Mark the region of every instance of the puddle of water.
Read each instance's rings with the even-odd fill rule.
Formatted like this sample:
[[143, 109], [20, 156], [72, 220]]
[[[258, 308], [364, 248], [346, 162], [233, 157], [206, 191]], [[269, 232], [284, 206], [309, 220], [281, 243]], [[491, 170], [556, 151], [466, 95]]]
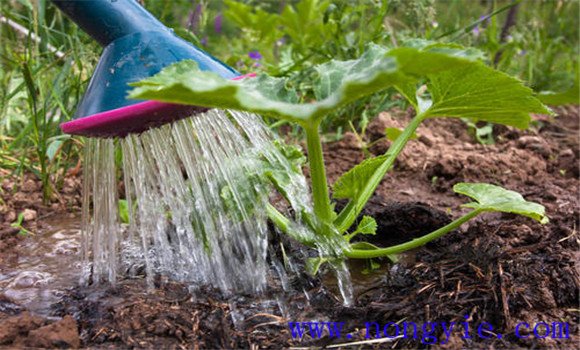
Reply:
[[[399, 262], [393, 263], [384, 258], [382, 261], [374, 260], [380, 265], [371, 270], [370, 267], [366, 260], [360, 260], [354, 259], [346, 261], [346, 267], [349, 272], [353, 287], [352, 292], [354, 300], [358, 299], [361, 295], [372, 289], [388, 283], [390, 276], [415, 264], [415, 253], [411, 251], [399, 255]], [[323, 282], [333, 293], [338, 294], [341, 290], [336, 278], [336, 272], [332, 271], [326, 271], [321, 278]]]
[[[20, 241], [17, 246], [18, 258], [8, 264], [0, 268], [0, 291], [23, 308], [42, 316], [50, 318], [52, 311], [51, 306], [60, 301], [62, 296], [66, 294], [67, 290], [78, 285], [83, 273], [81, 254], [81, 223], [79, 218], [54, 218], [44, 222], [48, 227], [35, 235]], [[275, 260], [270, 268], [275, 276], [278, 271], [277, 279], [269, 283], [280, 284], [276, 289], [285, 290], [275, 298], [255, 299], [255, 308], [273, 313], [279, 313], [286, 317], [296, 305], [288, 305], [284, 300], [284, 293], [293, 293], [284, 269], [280, 269], [281, 262]], [[375, 285], [384, 281], [393, 266], [385, 261], [379, 269], [368, 274], [363, 272], [366, 266], [364, 261], [350, 261], [346, 267], [350, 272], [354, 287], [354, 295], [359, 295]], [[93, 286], [85, 288], [86, 298], [111, 306], [124, 302], [123, 298], [106, 295], [107, 286]], [[245, 318], [248, 310], [238, 309], [237, 302], [244, 304], [244, 297], [231, 298], [230, 305], [234, 311], [232, 315], [237, 323]], [[339, 296], [340, 291], [335, 274], [330, 270], [323, 278], [324, 284]]]
[[51, 304], [58, 302], [67, 288], [77, 285], [81, 274], [81, 265], [79, 257], [80, 251], [80, 219], [72, 218], [53, 218], [44, 222], [49, 226], [35, 235], [20, 241], [17, 248], [19, 258], [0, 269], [0, 291], [16, 303], [32, 312], [49, 317]]

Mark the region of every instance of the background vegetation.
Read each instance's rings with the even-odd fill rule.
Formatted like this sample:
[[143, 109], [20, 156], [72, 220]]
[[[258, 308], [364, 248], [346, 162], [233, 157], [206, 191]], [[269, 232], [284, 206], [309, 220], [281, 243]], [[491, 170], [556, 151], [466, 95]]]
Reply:
[[[276, 76], [289, 76], [297, 87], [307, 88], [313, 73], [312, 66], [334, 58], [343, 60], [358, 57], [370, 41], [395, 47], [407, 39], [417, 37], [479, 47], [489, 64], [518, 77], [538, 92], [561, 92], [566, 94], [552, 96], [552, 103], [578, 101], [579, 0], [482, 1], [468, 0], [360, 0], [356, 1], [320, 0], [270, 1], [248, 0], [141, 0], [145, 7], [181, 36], [206, 50], [242, 72], [263, 71]], [[0, 0], [0, 90], [0, 178], [30, 171], [43, 181], [46, 199], [59, 189], [68, 169], [78, 164], [84, 140], [63, 135], [57, 125], [71, 118], [101, 52], [101, 48], [53, 7], [48, 0]], [[333, 124], [323, 125], [326, 131], [338, 134], [352, 121], [355, 128], [363, 128], [378, 112], [403, 103], [401, 99], [382, 92], [339, 111], [339, 118], [329, 118]]]

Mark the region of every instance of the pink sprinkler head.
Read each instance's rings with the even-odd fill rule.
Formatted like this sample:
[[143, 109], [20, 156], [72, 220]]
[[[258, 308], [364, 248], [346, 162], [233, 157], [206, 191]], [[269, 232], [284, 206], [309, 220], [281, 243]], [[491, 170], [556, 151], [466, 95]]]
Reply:
[[[61, 128], [65, 133], [92, 137], [123, 137], [131, 133], [140, 133], [149, 129], [153, 128], [200, 113], [207, 111], [207, 108], [192, 106], [167, 103], [155, 101], [146, 101], [123, 107], [98, 113], [85, 117], [80, 118], [61, 124]], [[238, 80], [249, 77], [256, 77], [255, 72], [250, 74], [239, 76], [231, 80]]]

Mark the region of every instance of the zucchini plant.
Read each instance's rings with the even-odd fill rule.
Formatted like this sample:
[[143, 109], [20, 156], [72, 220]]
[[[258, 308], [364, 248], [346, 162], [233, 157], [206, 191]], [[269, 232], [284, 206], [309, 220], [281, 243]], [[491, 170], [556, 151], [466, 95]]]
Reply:
[[[447, 225], [416, 239], [390, 247], [379, 247], [366, 242], [352, 242], [352, 238], [359, 234], [375, 234], [377, 225], [373, 218], [365, 216], [355, 224], [365, 205], [406, 144], [413, 136], [418, 126], [429, 118], [443, 117], [466, 118], [522, 128], [528, 127], [531, 113], [551, 113], [520, 81], [483, 64], [479, 51], [458, 46], [417, 40], [408, 42], [405, 46], [391, 49], [371, 44], [359, 59], [344, 61], [333, 60], [316, 67], [317, 77], [313, 82], [309, 100], [288, 85], [288, 78], [275, 78], [263, 74], [238, 81], [227, 80], [209, 72], [200, 71], [195, 62], [185, 61], [166, 68], [155, 76], [136, 83], [130, 97], [215, 108], [240, 110], [267, 115], [300, 125], [305, 130], [313, 204], [313, 213], [302, 213], [302, 219], [312, 228], [313, 236], [296, 231], [290, 219], [270, 205], [267, 209], [269, 217], [280, 230], [306, 245], [319, 248], [320, 256], [309, 261], [310, 270], [315, 273], [323, 262], [335, 263], [346, 258], [362, 258], [389, 257], [420, 246], [457, 228], [467, 221], [484, 212], [507, 212], [523, 215], [544, 223], [548, 222], [543, 205], [526, 201], [520, 194], [490, 184], [476, 183], [459, 183], [454, 186], [454, 191], [472, 198], [474, 202], [464, 205], [472, 210]], [[367, 159], [344, 174], [332, 185], [332, 199], [348, 200], [348, 204], [339, 212], [334, 212], [334, 204], [329, 193], [319, 129], [322, 119], [338, 108], [363, 97], [388, 88], [394, 88], [414, 107], [416, 114], [383, 155]], [[284, 196], [284, 178], [269, 170], [267, 177]]]

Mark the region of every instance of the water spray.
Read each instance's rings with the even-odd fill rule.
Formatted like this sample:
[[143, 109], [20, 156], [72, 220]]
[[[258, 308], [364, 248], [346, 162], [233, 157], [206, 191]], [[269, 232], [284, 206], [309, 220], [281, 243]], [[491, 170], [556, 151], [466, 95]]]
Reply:
[[[209, 54], [178, 37], [134, 0], [107, 0], [73, 1], [53, 0], [54, 4], [105, 48], [73, 120], [61, 125], [63, 132], [88, 137], [85, 150], [83, 209], [83, 251], [86, 270], [84, 282], [114, 282], [119, 272], [137, 274], [144, 269], [150, 283], [155, 274], [168, 275], [196, 286], [209, 284], [224, 292], [239, 291], [254, 293], [264, 290], [269, 269], [267, 261], [267, 231], [265, 206], [268, 202], [268, 189], [247, 175], [259, 165], [258, 157], [265, 157], [271, 162], [290, 167], [286, 160], [272, 144], [272, 137], [258, 116], [245, 113], [216, 110], [151, 101], [130, 100], [126, 98], [130, 83], [152, 76], [168, 65], [184, 59], [196, 60], [201, 70], [210, 71], [229, 79], [244, 78], [234, 70]], [[122, 149], [125, 199], [130, 221], [128, 230], [119, 229], [116, 157], [117, 149]], [[307, 185], [303, 177], [294, 179], [299, 202], [308, 202]]]

